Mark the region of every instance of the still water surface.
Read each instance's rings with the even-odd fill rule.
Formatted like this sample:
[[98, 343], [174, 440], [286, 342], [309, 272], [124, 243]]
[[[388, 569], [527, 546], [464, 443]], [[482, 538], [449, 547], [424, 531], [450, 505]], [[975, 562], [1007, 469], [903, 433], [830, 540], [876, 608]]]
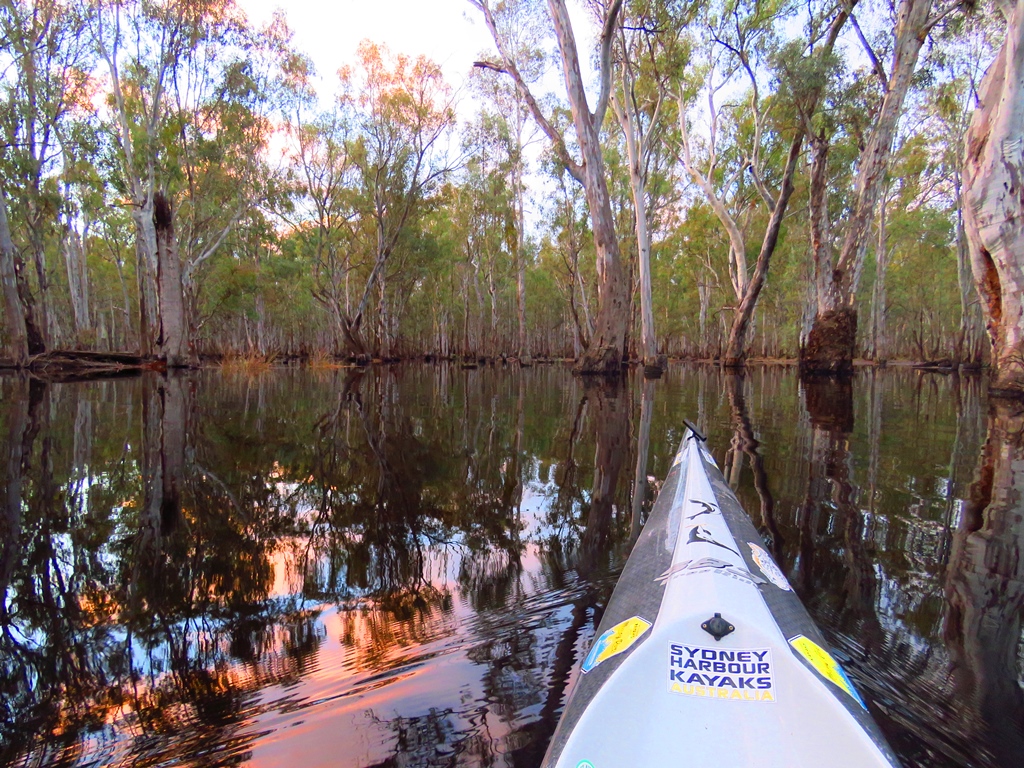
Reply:
[[253, 376], [209, 371], [178, 377], [45, 385], [0, 378], [0, 456], [7, 481], [0, 503], [0, 761], [15, 765], [538, 766], [611, 589], [689, 418], [707, 431], [712, 452], [800, 596], [833, 645], [906, 766], [1024, 766], [1021, 617], [1024, 600], [1024, 417], [1006, 405], [990, 406], [981, 381], [898, 370], [859, 372], [851, 385], [802, 384], [788, 368], [754, 369], [741, 379], [712, 368], [677, 367], [657, 383], [632, 380], [619, 391], [589, 387], [560, 367], [464, 370], [432, 366], [405, 366], [366, 372], [281, 370]]

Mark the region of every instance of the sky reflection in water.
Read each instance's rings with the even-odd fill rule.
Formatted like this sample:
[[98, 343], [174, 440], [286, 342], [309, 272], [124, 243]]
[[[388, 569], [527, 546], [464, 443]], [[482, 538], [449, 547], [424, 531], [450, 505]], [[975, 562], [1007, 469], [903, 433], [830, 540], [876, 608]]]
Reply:
[[[9, 474], [2, 505], [1, 583], [6, 591], [0, 638], [0, 757], [11, 765], [144, 763], [375, 766], [536, 766], [634, 535], [633, 510], [645, 516], [655, 488], [635, 486], [634, 477], [664, 478], [687, 417], [706, 429], [712, 451], [791, 581], [848, 668], [906, 766], [1024, 765], [1024, 698], [1020, 686], [1023, 508], [1018, 500], [1024, 420], [1007, 406], [989, 408], [981, 381], [900, 371], [860, 371], [851, 385], [801, 385], [790, 369], [754, 369], [742, 381], [713, 368], [679, 367], [646, 388], [636, 379], [617, 392], [586, 385], [560, 367], [464, 371], [449, 367], [405, 366], [354, 375], [349, 371], [275, 371], [253, 377], [206, 371], [183, 377], [47, 385], [0, 378], [0, 457]], [[640, 418], [645, 400], [651, 415], [648, 436]]]

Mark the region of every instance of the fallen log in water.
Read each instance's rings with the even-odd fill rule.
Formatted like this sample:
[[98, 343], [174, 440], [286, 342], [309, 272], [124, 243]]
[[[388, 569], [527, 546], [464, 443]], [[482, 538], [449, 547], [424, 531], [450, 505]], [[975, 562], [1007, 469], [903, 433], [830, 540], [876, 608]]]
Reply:
[[61, 350], [55, 350], [30, 357], [27, 368], [33, 376], [54, 382], [132, 375], [139, 373], [142, 369], [156, 369], [161, 367], [161, 361], [128, 353]]

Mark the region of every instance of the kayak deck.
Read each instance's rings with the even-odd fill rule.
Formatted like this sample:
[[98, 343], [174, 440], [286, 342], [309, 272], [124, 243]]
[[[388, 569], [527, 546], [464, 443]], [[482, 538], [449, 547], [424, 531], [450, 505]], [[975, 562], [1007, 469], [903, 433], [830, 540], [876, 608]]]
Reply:
[[695, 764], [797, 768], [801, 766], [894, 766], [899, 765], [860, 698], [771, 556], [694, 430], [688, 430], [650, 517], [622, 573], [543, 763], [561, 768]]

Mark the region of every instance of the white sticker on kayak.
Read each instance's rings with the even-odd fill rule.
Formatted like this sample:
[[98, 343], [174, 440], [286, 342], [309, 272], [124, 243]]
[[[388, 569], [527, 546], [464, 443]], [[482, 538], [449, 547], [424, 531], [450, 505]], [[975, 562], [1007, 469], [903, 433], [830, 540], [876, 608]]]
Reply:
[[669, 645], [668, 688], [670, 692], [694, 697], [761, 702], [774, 702], [777, 697], [770, 649], [721, 649], [673, 643]]
[[756, 544], [747, 542], [751, 550], [753, 559], [766, 578], [773, 584], [782, 590], [789, 591], [792, 589], [783, 573], [765, 550]]

